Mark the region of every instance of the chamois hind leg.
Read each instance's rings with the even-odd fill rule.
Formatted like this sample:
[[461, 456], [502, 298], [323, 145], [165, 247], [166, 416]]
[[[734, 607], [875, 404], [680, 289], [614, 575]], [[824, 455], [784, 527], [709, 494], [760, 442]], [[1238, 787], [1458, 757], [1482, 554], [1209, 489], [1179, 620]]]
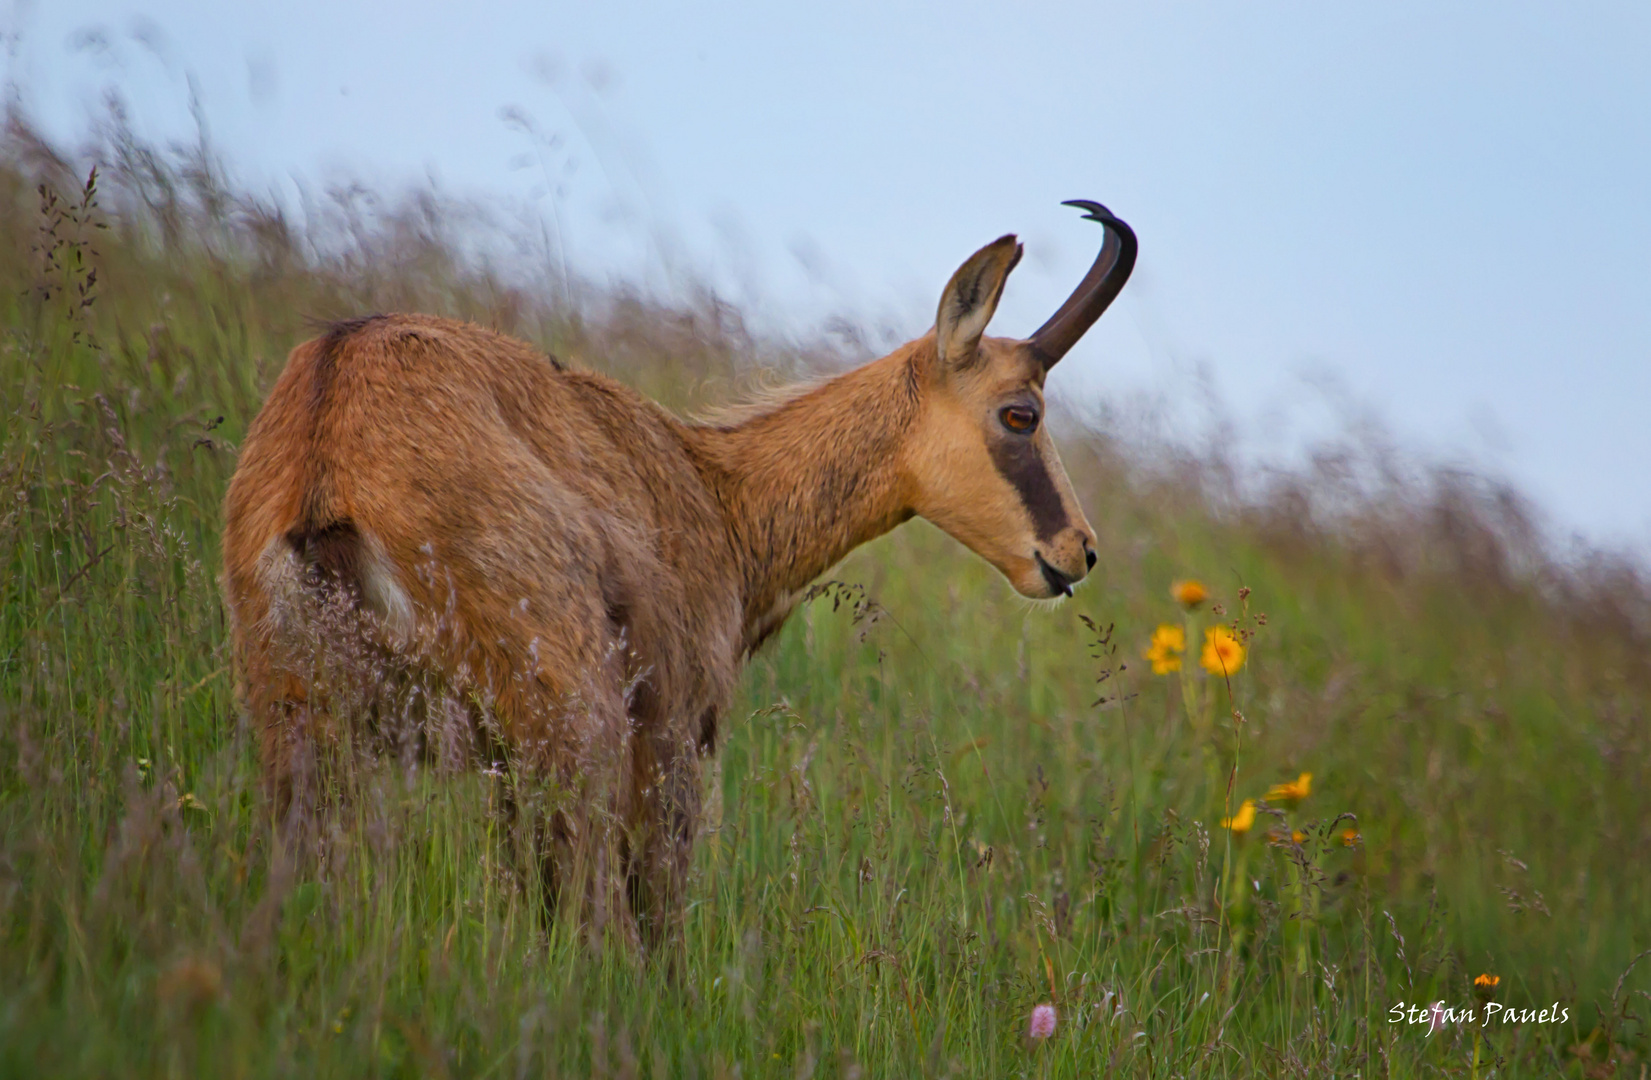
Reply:
[[[630, 734], [625, 712], [622, 671], [613, 658], [599, 651], [577, 667], [579, 678], [563, 688], [539, 671], [516, 673], [502, 680], [493, 708], [500, 728], [498, 739], [508, 752], [515, 845], [538, 876], [544, 909], [550, 919], [580, 928], [596, 941], [609, 932], [634, 942], [635, 924], [625, 900], [625, 846], [623, 810], [631, 798], [632, 780], [624, 767]], [[509, 656], [532, 656], [531, 640], [577, 641], [577, 628], [542, 626], [526, 643], [503, 642], [494, 658], [501, 663]]]
[[239, 691], [258, 735], [265, 790], [276, 820], [289, 829], [310, 820], [316, 810], [348, 795], [356, 778], [354, 752], [369, 749], [379, 715], [389, 703], [389, 695], [405, 672], [378, 638], [375, 619], [360, 608], [360, 588], [348, 576], [306, 559], [285, 534], [267, 543], [253, 575], [244, 575], [231, 599]]
[[290, 833], [314, 822], [315, 814], [343, 794], [348, 734], [343, 729], [350, 717], [340, 703], [357, 695], [332, 693], [317, 679], [300, 677], [287, 662], [272, 664], [267, 654], [254, 664], [263, 671], [258, 681], [248, 688], [246, 705], [258, 736], [260, 765], [266, 802], [277, 826]]
[[617, 701], [576, 702], [577, 721], [599, 728], [602, 738], [586, 744], [584, 753], [560, 763], [553, 773], [553, 796], [540, 806], [534, 825], [541, 842], [541, 874], [547, 906], [556, 917], [578, 925], [594, 945], [610, 934], [634, 945], [638, 929], [626, 895], [630, 844], [623, 809], [633, 796], [632, 780], [624, 766], [627, 736], [624, 714]]
[[699, 755], [691, 741], [674, 739], [672, 732], [660, 731], [634, 737], [631, 750], [633, 800], [628, 816], [628, 894], [642, 940], [651, 949], [659, 949], [680, 938], [693, 843], [699, 826], [702, 781]]

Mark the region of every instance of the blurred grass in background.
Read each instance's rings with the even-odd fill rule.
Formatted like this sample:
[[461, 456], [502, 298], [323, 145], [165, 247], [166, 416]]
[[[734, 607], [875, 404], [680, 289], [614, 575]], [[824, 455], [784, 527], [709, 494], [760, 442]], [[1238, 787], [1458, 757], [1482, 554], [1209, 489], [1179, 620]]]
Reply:
[[[1644, 1075], [1651, 964], [1628, 970], [1651, 941], [1651, 587], [1631, 560], [1550, 550], [1516, 496], [1466, 474], [1408, 471], [1353, 447], [1330, 448], [1302, 472], [1242, 477], [1222, 456], [1127, 444], [1068, 420], [1064, 456], [1099, 535], [1100, 566], [1074, 601], [1048, 609], [1023, 602], [981, 562], [920, 521], [856, 553], [752, 665], [715, 770], [681, 955], [670, 961], [597, 951], [546, 932], [512, 874], [494, 790], [486, 780], [376, 766], [313, 860], [290, 859], [265, 822], [252, 741], [236, 710], [217, 586], [219, 505], [241, 437], [290, 348], [325, 318], [410, 309], [472, 318], [614, 375], [684, 411], [733, 396], [764, 371], [794, 376], [845, 359], [754, 340], [713, 296], [670, 307], [485, 257], [486, 215], [423, 193], [394, 203], [344, 191], [310, 205], [304, 225], [228, 186], [205, 147], [160, 150], [115, 123], [73, 164], [12, 117], [0, 156], [0, 1070], [8, 1075], [407, 1076], [745, 1076]], [[1569, 1022], [1442, 1029], [1388, 1022], [1395, 1003], [1470, 1006], [1477, 973], [1499, 974], [1499, 1002], [1569, 1009]], [[1215, 594], [1189, 635], [1189, 671], [1156, 677], [1142, 656], [1156, 626], [1183, 621], [1168, 587], [1194, 576]], [[1230, 690], [1195, 671], [1200, 628], [1225, 620], [1255, 634]], [[1238, 804], [1309, 771], [1311, 794], [1235, 835], [1220, 823]], [[1053, 1001], [1059, 1021], [1052, 1039], [1025, 1038], [1032, 1007]]]

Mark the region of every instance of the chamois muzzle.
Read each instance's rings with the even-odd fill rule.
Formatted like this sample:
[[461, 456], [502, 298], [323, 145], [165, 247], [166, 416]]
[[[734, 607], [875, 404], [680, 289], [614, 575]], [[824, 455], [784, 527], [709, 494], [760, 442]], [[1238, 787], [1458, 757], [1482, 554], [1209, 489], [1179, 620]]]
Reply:
[[1072, 585], [1075, 579], [1070, 577], [1049, 563], [1040, 552], [1034, 552], [1036, 562], [1044, 579], [1051, 592], [1051, 596], [1072, 596]]
[[1095, 322], [1117, 296], [1132, 273], [1138, 250], [1137, 239], [1132, 229], [1103, 205], [1089, 200], [1069, 200], [1062, 203], [1086, 211], [1084, 218], [1101, 223], [1107, 232], [1102, 248], [1091, 268], [1067, 300], [1048, 321], [1031, 336], [1029, 343], [1046, 371], [1054, 366]]

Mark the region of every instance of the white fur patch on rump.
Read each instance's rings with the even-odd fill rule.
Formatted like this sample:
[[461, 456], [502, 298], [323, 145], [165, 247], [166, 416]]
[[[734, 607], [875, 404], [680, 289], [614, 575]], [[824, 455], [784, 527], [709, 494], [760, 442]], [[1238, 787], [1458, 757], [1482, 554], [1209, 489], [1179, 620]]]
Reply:
[[[304, 616], [308, 601], [316, 600], [308, 586], [307, 567], [285, 536], [279, 534], [271, 538], [258, 559], [255, 572], [258, 583], [269, 599], [267, 622], [274, 637], [306, 634], [308, 621]], [[364, 531], [361, 535], [361, 584], [363, 607], [375, 617], [385, 633], [387, 645], [401, 646], [412, 642], [416, 619], [412, 599], [401, 583], [393, 561], [376, 535]]]
[[362, 587], [367, 608], [380, 619], [391, 644], [404, 645], [411, 642], [415, 626], [415, 616], [412, 599], [401, 583], [393, 561], [375, 534], [363, 531], [364, 550]]

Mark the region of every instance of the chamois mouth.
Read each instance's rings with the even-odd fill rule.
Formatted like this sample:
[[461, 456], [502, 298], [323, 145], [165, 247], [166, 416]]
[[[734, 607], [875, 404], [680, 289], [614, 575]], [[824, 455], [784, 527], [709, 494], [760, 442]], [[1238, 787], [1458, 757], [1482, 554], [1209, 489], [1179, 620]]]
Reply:
[[1057, 595], [1069, 597], [1073, 596], [1071, 587], [1074, 580], [1046, 561], [1040, 552], [1034, 551], [1035, 559], [1044, 579], [1051, 591], [1052, 596]]

